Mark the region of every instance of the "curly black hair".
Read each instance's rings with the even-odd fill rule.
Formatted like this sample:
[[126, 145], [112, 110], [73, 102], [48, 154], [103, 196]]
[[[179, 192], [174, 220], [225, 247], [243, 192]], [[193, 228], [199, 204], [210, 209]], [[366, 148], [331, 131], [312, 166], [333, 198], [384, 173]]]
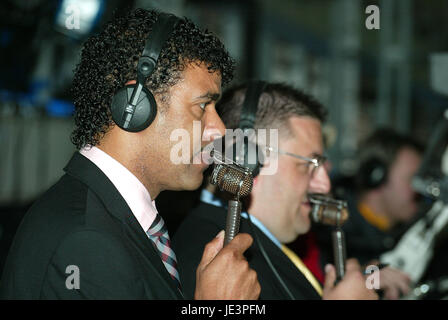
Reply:
[[[73, 82], [72, 91], [75, 107], [75, 128], [71, 136], [71, 140], [78, 149], [88, 145], [97, 145], [104, 134], [114, 125], [110, 113], [110, 105], [114, 94], [129, 81], [135, 79], [138, 60], [144, 48], [148, 35], [160, 13], [152, 10], [136, 9], [123, 16], [117, 17], [106, 25], [103, 31], [96, 35], [91, 36], [84, 44], [80, 62], [77, 66]], [[190, 63], [204, 64], [210, 72], [220, 72], [223, 85], [229, 83], [233, 76], [235, 62], [229, 55], [221, 41], [208, 30], [202, 31], [188, 19], [184, 18], [178, 24], [168, 40], [164, 44], [154, 71], [147, 81], [146, 87], [155, 94], [161, 95], [163, 103], [167, 100], [165, 94], [171, 86], [175, 85], [181, 78], [182, 71]]]

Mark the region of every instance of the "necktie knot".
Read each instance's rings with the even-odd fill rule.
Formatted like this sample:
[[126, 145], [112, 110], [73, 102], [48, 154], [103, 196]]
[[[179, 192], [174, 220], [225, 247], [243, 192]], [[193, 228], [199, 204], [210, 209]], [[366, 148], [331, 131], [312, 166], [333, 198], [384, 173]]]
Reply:
[[160, 215], [161, 214], [157, 214], [155, 219], [150, 227], [147, 232], [148, 236], [156, 238], [161, 237], [165, 237], [169, 239], [169, 235], [163, 219]]

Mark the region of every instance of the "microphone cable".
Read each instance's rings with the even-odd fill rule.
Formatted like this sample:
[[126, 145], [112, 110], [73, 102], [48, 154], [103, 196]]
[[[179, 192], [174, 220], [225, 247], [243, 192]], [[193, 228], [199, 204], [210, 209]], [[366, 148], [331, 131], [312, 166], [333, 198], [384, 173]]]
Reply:
[[248, 218], [250, 228], [255, 238], [255, 240], [265, 260], [273, 273], [284, 290], [287, 294], [290, 300], [296, 300], [291, 292], [288, 288], [269, 258], [258, 236], [254, 227], [251, 219], [251, 215], [246, 211]]

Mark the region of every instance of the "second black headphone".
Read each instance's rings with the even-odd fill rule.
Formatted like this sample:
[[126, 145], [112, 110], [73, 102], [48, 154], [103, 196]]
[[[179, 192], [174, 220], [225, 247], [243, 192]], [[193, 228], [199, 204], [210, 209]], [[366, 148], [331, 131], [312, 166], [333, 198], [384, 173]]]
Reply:
[[357, 177], [360, 187], [364, 189], [374, 189], [380, 186], [386, 182], [388, 177], [388, 167], [385, 162], [377, 157], [372, 157], [362, 162], [359, 168], [358, 173], [358, 177]]
[[160, 13], [158, 18], [149, 34], [142, 54], [139, 59], [137, 67], [137, 80], [136, 84], [125, 85], [116, 92], [112, 100], [111, 109], [112, 119], [121, 129], [131, 132], [138, 132], [147, 128], [153, 121], [157, 113], [157, 105], [152, 92], [145, 87], [146, 80], [150, 77], [154, 70], [163, 46], [176, 27], [180, 19], [172, 14]]
[[[247, 88], [244, 102], [242, 108], [238, 128], [242, 129], [243, 131], [247, 129], [254, 129], [254, 126], [260, 97], [266, 87], [266, 82], [257, 80], [249, 82]], [[239, 163], [241, 157], [245, 160], [242, 165], [250, 169], [254, 178], [259, 174], [262, 164], [262, 159], [259, 158], [258, 146], [249, 140], [245, 134], [242, 148], [243, 146], [242, 153], [237, 150], [234, 144], [233, 157], [235, 162]], [[249, 150], [255, 151], [255, 162], [249, 160], [249, 154]]]

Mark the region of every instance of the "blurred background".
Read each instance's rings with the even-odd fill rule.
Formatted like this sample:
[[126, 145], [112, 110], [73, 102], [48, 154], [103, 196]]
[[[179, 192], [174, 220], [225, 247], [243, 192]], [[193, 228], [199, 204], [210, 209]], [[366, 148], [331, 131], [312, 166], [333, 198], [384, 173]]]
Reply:
[[[211, 30], [222, 40], [237, 64], [234, 84], [251, 78], [287, 82], [312, 94], [329, 109], [329, 120], [324, 129], [332, 166], [332, 174], [351, 174], [357, 166], [355, 155], [358, 143], [379, 126], [388, 126], [413, 136], [425, 144], [448, 104], [448, 53], [448, 35], [444, 26], [448, 13], [448, 2], [444, 0], [421, 1], [411, 0], [249, 0], [245, 1], [139, 0], [1, 0], [0, 5], [0, 243], [1, 265], [20, 219], [30, 204], [62, 175], [63, 168], [75, 150], [69, 139], [73, 126], [70, 87], [74, 69], [78, 61], [83, 41], [90, 35], [98, 31], [112, 17], [134, 7], [155, 8], [189, 18], [202, 27]], [[173, 193], [165, 192], [158, 199], [159, 212], [167, 212], [167, 223], [175, 228], [185, 212], [175, 212], [168, 206]], [[365, 13], [369, 4], [379, 7], [379, 29], [368, 30], [365, 23], [371, 13]], [[180, 192], [175, 196], [185, 202], [185, 211], [194, 200], [194, 193]], [[72, 17], [79, 14], [79, 26]]]

